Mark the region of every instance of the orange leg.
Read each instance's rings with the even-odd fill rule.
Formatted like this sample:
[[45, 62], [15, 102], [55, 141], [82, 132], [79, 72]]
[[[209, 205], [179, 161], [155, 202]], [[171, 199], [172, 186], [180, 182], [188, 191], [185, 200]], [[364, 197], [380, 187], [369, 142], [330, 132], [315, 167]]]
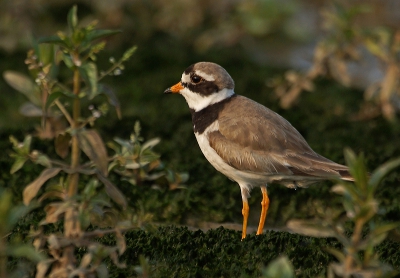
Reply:
[[249, 206], [247, 200], [243, 200], [243, 210], [242, 208], [243, 221], [242, 236], [242, 240], [246, 237], [247, 231], [247, 225], [249, 213]]
[[262, 196], [263, 194], [263, 199], [261, 203], [262, 208], [260, 218], [257, 234], [258, 235], [262, 234], [264, 225], [268, 210], [269, 206], [269, 200], [266, 186], [261, 186]]

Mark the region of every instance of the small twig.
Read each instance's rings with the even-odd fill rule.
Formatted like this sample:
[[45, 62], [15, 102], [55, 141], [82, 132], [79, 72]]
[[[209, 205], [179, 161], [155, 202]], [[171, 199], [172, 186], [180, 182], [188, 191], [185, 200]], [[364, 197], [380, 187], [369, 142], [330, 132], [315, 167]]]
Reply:
[[59, 100], [55, 100], [55, 102], [57, 106], [63, 114], [71, 126], [73, 125], [73, 120], [71, 116], [67, 110], [66, 110], [64, 106]]
[[67, 164], [57, 160], [50, 160], [51, 163], [56, 165], [61, 166], [65, 168], [69, 168], [71, 167]]
[[86, 121], [81, 122], [80, 127], [79, 125], [78, 130], [79, 128], [83, 128], [88, 124], [91, 122], [93, 122], [99, 118], [92, 116], [90, 116], [90, 117], [85, 120]]
[[104, 78], [104, 77], [108, 75], [117, 68], [123, 64], [123, 63], [122, 59], [121, 59], [106, 71], [101, 74], [98, 78], [97, 81], [99, 81]]

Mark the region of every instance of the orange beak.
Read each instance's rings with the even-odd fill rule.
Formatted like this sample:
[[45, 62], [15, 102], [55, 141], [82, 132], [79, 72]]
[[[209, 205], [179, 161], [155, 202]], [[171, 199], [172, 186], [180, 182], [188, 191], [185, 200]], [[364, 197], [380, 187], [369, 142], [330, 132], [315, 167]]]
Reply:
[[178, 83], [171, 87], [166, 89], [164, 92], [164, 94], [179, 93], [180, 91], [181, 90], [185, 88], [183, 87], [181, 82], [178, 82]]

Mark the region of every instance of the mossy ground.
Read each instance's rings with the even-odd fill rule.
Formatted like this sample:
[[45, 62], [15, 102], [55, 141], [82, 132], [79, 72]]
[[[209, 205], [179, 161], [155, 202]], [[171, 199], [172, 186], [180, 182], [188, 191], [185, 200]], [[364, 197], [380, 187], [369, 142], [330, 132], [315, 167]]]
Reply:
[[[110, 272], [112, 277], [126, 277], [134, 272], [135, 267], [139, 265], [139, 255], [147, 257], [152, 277], [259, 277], [263, 269], [269, 262], [278, 257], [284, 255], [290, 259], [297, 277], [325, 277], [328, 264], [336, 260], [326, 250], [326, 248], [340, 248], [340, 244], [335, 239], [312, 238], [285, 232], [269, 231], [260, 236], [250, 235], [242, 241], [240, 232], [222, 228], [222, 227], [204, 232], [200, 230], [191, 231], [184, 227], [165, 226], [150, 232], [139, 230], [126, 233], [128, 247], [122, 258], [127, 264], [127, 269], [120, 269], [113, 267]], [[398, 269], [400, 267], [399, 252], [400, 244], [389, 241], [385, 241], [379, 248], [381, 259]], [[102, 242], [112, 241], [112, 238], [102, 239]]]

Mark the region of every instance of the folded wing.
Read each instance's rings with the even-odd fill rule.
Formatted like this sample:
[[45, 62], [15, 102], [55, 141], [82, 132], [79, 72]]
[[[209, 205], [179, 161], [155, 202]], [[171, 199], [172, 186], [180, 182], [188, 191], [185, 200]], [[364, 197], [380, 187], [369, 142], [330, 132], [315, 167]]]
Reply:
[[[306, 177], [311, 180], [314, 178], [319, 179], [339, 177], [349, 180], [352, 180], [347, 167], [336, 163], [315, 153], [300, 134], [288, 121], [269, 109], [251, 100], [241, 96], [238, 96], [232, 101], [229, 109], [223, 109], [218, 118], [219, 130], [208, 133], [210, 145], [224, 161], [234, 168], [259, 174], [268, 175], [298, 176]], [[236, 111], [244, 111], [243, 115], [235, 115]]]

